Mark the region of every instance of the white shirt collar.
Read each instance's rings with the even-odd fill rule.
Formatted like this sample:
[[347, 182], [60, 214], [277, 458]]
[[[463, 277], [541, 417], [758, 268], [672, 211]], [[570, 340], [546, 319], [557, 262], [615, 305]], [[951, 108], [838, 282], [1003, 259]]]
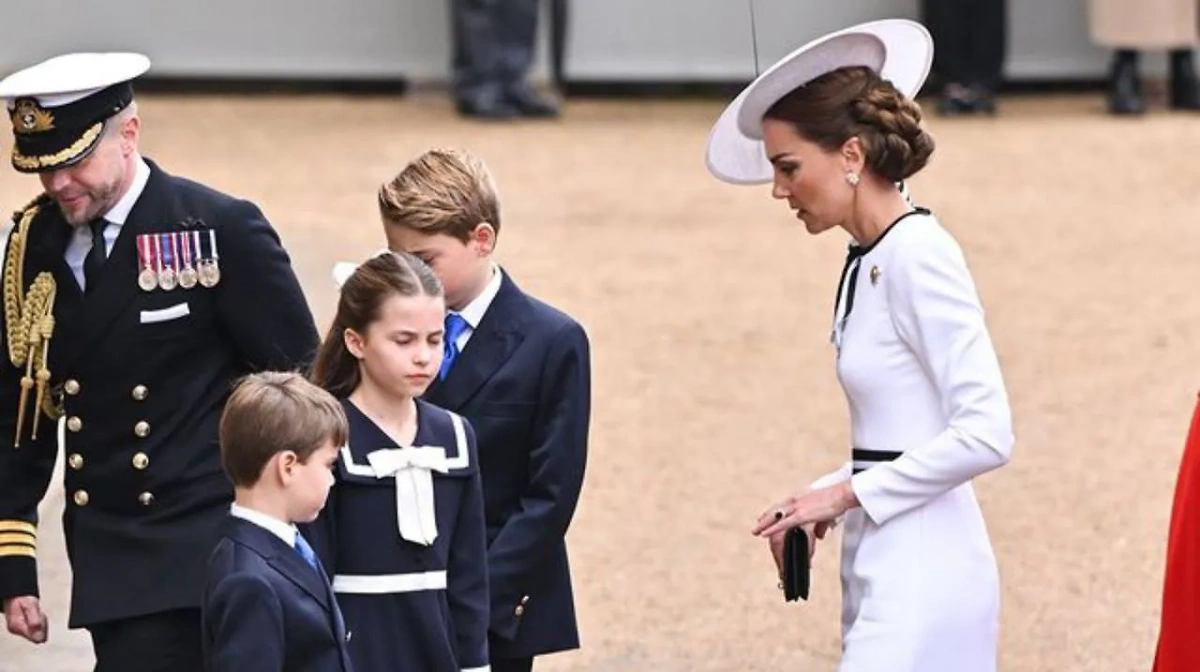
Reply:
[[274, 534], [293, 548], [298, 530], [292, 525], [269, 515], [232, 503], [230, 510], [230, 514], [259, 526]]
[[472, 330], [477, 329], [488, 308], [498, 293], [502, 282], [502, 273], [499, 268], [493, 265], [493, 273], [492, 277], [479, 295], [465, 306], [459, 313], [467, 322]]
[[136, 161], [134, 178], [129, 188], [117, 203], [104, 215], [104, 219], [111, 223], [120, 226], [124, 224], [136, 202], [144, 190], [150, 176], [150, 168], [143, 158], [139, 155]]

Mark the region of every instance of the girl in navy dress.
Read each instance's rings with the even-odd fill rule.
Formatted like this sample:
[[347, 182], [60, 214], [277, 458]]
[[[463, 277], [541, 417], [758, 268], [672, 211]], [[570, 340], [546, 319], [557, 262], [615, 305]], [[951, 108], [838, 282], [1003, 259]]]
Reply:
[[346, 621], [348, 644], [354, 668], [370, 672], [452, 672], [487, 669], [488, 594], [484, 513], [474, 431], [462, 417], [418, 399], [437, 373], [442, 359], [444, 304], [441, 285], [428, 266], [412, 255], [386, 252], [361, 264], [343, 282], [337, 313], [314, 364], [313, 380], [342, 400], [349, 422], [349, 441], [341, 450], [336, 469], [336, 484], [320, 517], [304, 530], [324, 562]]

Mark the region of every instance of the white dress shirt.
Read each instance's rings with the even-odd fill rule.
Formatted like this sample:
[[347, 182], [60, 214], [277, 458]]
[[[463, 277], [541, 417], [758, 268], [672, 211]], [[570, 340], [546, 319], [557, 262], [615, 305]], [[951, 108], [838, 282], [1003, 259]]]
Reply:
[[[109, 255], [133, 207], [144, 190], [150, 175], [150, 167], [139, 155], [136, 160], [134, 178], [129, 188], [117, 203], [102, 216], [110, 223], [103, 233], [106, 245], [105, 256]], [[72, 237], [67, 246], [64, 256], [81, 289], [86, 289], [84, 270], [85, 261], [92, 247], [92, 232], [88, 225], [75, 226]]]
[[259, 526], [274, 534], [294, 549], [298, 531], [295, 526], [269, 515], [232, 503], [230, 510], [230, 514]]
[[491, 304], [498, 293], [502, 282], [502, 273], [497, 267], [493, 266], [491, 279], [479, 295], [465, 306], [459, 313], [464, 318], [468, 325], [458, 337], [456, 343], [459, 352], [462, 352], [473, 333], [478, 327]]

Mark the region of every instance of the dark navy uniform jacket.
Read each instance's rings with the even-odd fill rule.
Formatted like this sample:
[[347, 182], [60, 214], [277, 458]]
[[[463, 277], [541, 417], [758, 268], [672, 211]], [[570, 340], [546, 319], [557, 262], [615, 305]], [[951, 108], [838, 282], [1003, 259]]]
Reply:
[[[64, 532], [73, 574], [71, 628], [180, 608], [200, 607], [205, 566], [232, 498], [232, 487], [220, 467], [217, 428], [220, 412], [236, 378], [261, 369], [289, 370], [309, 362], [319, 342], [315, 324], [280, 238], [255, 205], [165, 172], [149, 161], [151, 174], [90, 290], [83, 293], [63, 256], [72, 231], [55, 205], [40, 199], [22, 240], [20, 227], [10, 236], [4, 276], [6, 290], [20, 268], [22, 293], [44, 272], [56, 282], [53, 334], [47, 352], [51, 398], [63, 414], [66, 464]], [[38, 594], [35, 554], [37, 507], [48, 487], [57, 453], [55, 422], [42, 411], [36, 439], [31, 438], [33, 401], [27, 401], [19, 449], [14, 447], [22, 369], [6, 357], [0, 364], [0, 597]], [[146, 291], [139, 287], [138, 234], [213, 230], [220, 278], [215, 286]]]
[[418, 429], [413, 445], [400, 448], [349, 400], [343, 402], [350, 428], [349, 439], [338, 460], [336, 483], [317, 522], [301, 527], [333, 577], [333, 586], [346, 621], [351, 656], [357, 669], [435, 672], [483, 671], [488, 667], [488, 591], [482, 494], [474, 434], [464, 419], [423, 401], [417, 401]]
[[444, 380], [436, 381], [423, 398], [466, 416], [478, 437], [486, 509], [491, 600], [491, 654], [493, 659], [520, 658], [580, 646], [565, 537], [579, 498], [585, 471], [590, 413], [590, 356], [587, 336], [580, 324], [567, 315], [523, 292], [505, 272], [497, 294]]

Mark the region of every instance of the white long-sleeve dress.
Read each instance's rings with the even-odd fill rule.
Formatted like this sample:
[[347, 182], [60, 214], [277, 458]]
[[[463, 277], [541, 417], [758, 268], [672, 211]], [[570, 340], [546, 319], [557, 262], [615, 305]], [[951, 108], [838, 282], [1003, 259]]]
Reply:
[[851, 248], [839, 293], [832, 338], [838, 348], [837, 373], [850, 405], [852, 461], [817, 483], [826, 484], [849, 477], [861, 506], [844, 515], [841, 571], [843, 594], [843, 654], [838, 672], [992, 672], [996, 669], [1000, 606], [998, 569], [986, 529], [970, 480], [1008, 462], [1014, 439], [1006, 390], [975, 287], [958, 243], [927, 210], [918, 209], [898, 220], [870, 248]]

